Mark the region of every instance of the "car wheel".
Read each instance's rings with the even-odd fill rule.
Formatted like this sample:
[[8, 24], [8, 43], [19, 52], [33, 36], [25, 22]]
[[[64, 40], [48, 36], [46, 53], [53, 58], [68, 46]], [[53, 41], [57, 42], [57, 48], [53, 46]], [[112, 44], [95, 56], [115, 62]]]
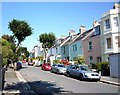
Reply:
[[59, 74], [59, 70], [58, 69], [56, 73]]
[[67, 77], [70, 77], [70, 73], [68, 71], [66, 74]]
[[84, 79], [83, 75], [81, 73], [79, 77], [82, 82]]
[[51, 70], [50, 70], [52, 74], [53, 72], [52, 68]]

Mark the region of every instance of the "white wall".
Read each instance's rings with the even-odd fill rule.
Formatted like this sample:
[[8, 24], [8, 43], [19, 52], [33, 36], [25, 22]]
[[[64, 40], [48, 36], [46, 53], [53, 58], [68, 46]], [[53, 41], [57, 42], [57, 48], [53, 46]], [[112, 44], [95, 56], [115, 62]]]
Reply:
[[120, 64], [120, 54], [112, 54], [114, 55], [110, 55], [110, 76], [113, 77], [119, 77], [120, 79], [120, 68], [119, 70]]

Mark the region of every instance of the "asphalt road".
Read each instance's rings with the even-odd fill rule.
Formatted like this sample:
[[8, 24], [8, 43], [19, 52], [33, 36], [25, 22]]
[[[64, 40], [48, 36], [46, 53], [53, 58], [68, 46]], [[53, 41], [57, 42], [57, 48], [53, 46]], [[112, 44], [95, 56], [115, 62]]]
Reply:
[[38, 93], [118, 93], [118, 87], [110, 84], [106, 84], [101, 82], [87, 81], [81, 81], [77, 79], [73, 78], [70, 78], [63, 75], [58, 75], [54, 73], [48, 72], [50, 71], [45, 71], [41, 70], [41, 68], [39, 67], [29, 66], [25, 64], [24, 64], [22, 69], [20, 71], [19, 70], [20, 76], [21, 74], [25, 81], [24, 83], [27, 83], [29, 85], [33, 92]]

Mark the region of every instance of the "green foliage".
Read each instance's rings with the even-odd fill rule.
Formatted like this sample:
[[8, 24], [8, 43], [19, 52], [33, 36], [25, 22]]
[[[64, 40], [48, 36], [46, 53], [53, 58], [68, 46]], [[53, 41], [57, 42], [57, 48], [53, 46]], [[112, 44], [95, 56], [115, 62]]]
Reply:
[[13, 35], [16, 39], [17, 37], [18, 42], [17, 46], [19, 46], [19, 45], [23, 40], [24, 42], [24, 40], [26, 37], [31, 35], [32, 34], [32, 30], [33, 30], [28, 24], [27, 22], [22, 20], [22, 21], [15, 19], [13, 19], [10, 23], [9, 21], [8, 27], [10, 30], [11, 31], [12, 31], [14, 35]]
[[[26, 47], [19, 47], [19, 49], [17, 51], [17, 55], [21, 57], [21, 59], [27, 59], [25, 58], [29, 57], [29, 52], [28, 52]], [[22, 54], [23, 54], [23, 55], [22, 56]]]
[[13, 45], [6, 40], [2, 38], [0, 38], [0, 49], [2, 49], [2, 53], [1, 51], [2, 55], [2, 62], [3, 60], [2, 65], [3, 66], [8, 62], [6, 60], [9, 58], [14, 59], [14, 53], [11, 47]]
[[11, 46], [11, 44], [6, 40], [2, 38], [0, 38], [0, 45], [5, 46]]
[[85, 62], [85, 58], [83, 56], [79, 56], [78, 58], [77, 56], [77, 60], [79, 64], [84, 64]]
[[2, 38], [6, 40], [10, 43], [15, 44], [15, 40], [13, 36], [9, 35], [11, 36], [7, 35], [3, 35]]
[[101, 63], [96, 63], [95, 65], [96, 69], [102, 72], [102, 75], [109, 75], [110, 73], [109, 67], [109, 63], [107, 62], [99, 62]]
[[53, 60], [53, 63], [56, 64], [60, 62], [60, 60]]
[[13, 52], [10, 46], [2, 46], [2, 57], [5, 58], [13, 58]]
[[2, 66], [5, 66], [7, 63], [7, 58], [2, 58]]
[[[48, 49], [52, 47], [54, 44], [56, 38], [54, 34], [52, 33], [50, 33], [46, 34], [48, 33], [44, 33], [40, 35], [39, 36], [39, 40], [42, 44], [43, 49], [44, 47], [45, 59], [48, 57], [46, 57]], [[47, 60], [46, 61], [47, 63]]]
[[45, 48], [51, 48], [54, 44], [55, 39], [55, 35], [52, 33], [47, 33], [49, 34], [45, 33], [43, 35], [42, 33], [39, 37], [39, 41], [42, 43], [42, 47]]

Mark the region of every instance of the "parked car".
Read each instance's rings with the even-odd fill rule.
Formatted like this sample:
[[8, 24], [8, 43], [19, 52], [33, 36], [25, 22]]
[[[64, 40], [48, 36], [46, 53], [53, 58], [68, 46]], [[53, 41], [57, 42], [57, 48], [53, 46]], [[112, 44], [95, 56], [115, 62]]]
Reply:
[[25, 59], [21, 61], [23, 62], [21, 63], [26, 63], [26, 59]]
[[18, 70], [22, 68], [22, 61], [18, 61], [17, 63], [16, 61], [16, 70]]
[[99, 81], [101, 77], [101, 75], [99, 73], [95, 72], [94, 72], [87, 67], [89, 66], [83, 65], [71, 65], [67, 67], [66, 76], [69, 76], [67, 77], [71, 76], [79, 78], [80, 80], [89, 79], [94, 80], [92, 79]]
[[52, 69], [51, 67], [51, 72], [54, 72], [58, 74], [65, 74], [66, 72], [66, 68], [64, 64], [53, 64]]
[[33, 66], [34, 64], [34, 62], [29, 61], [28, 64], [29, 65]]
[[43, 63], [41, 67], [42, 70], [50, 71], [51, 70], [51, 66], [50, 63]]

